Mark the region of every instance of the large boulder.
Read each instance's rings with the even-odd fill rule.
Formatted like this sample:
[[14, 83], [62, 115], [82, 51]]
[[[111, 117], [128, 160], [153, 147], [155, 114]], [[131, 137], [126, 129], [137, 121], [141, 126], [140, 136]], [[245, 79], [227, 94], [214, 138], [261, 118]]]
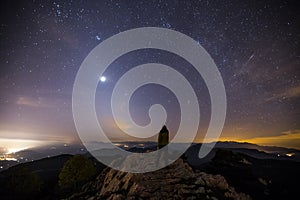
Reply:
[[82, 192], [74, 195], [68, 199], [108, 199], [112, 200], [131, 199], [212, 199], [226, 199], [247, 200], [252, 198], [250, 196], [245, 194], [236, 192], [234, 188], [229, 186], [224, 177], [220, 175], [214, 175], [201, 172], [194, 172], [190, 166], [181, 159], [178, 159], [177, 161], [167, 167], [157, 171], [141, 174], [137, 174], [127, 173], [108, 168], [99, 175], [96, 180], [85, 185]]

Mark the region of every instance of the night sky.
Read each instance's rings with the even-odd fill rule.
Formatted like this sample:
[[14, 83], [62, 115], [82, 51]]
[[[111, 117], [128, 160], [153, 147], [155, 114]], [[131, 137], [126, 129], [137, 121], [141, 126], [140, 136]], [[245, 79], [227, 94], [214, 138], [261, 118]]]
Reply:
[[[223, 78], [227, 96], [227, 115], [225, 125], [220, 139], [252, 142], [265, 145], [274, 145], [300, 148], [300, 100], [300, 47], [300, 7], [297, 1], [197, 1], [137, 1], [130, 1], [1, 1], [1, 12], [0, 35], [1, 39], [0, 98], [0, 147], [11, 149], [23, 148], [55, 142], [71, 143], [79, 140], [72, 117], [72, 90], [78, 68], [91, 50], [104, 40], [116, 34], [130, 29], [142, 27], [163, 27], [181, 32], [192, 38], [204, 47], [214, 60]], [[195, 142], [201, 142], [207, 128], [210, 117], [210, 103], [209, 94], [204, 82], [193, 70], [192, 66], [185, 60], [171, 53], [159, 50], [145, 49], [131, 52], [118, 58], [105, 72], [106, 82], [99, 81], [96, 96], [96, 105], [98, 117], [105, 130], [109, 133], [108, 137], [113, 140], [133, 140], [121, 136], [113, 121], [111, 112], [108, 108], [113, 87], [117, 80], [127, 71], [135, 66], [151, 62], [162, 63], [176, 69], [188, 79], [193, 87], [199, 100], [201, 115], [199, 132]], [[156, 85], [147, 85], [135, 91], [130, 104], [131, 114], [136, 123], [142, 125], [149, 123], [148, 110], [151, 105], [157, 103], [164, 105], [168, 114], [167, 124], [172, 134], [177, 131], [180, 115], [180, 108], [175, 96], [166, 88]]]

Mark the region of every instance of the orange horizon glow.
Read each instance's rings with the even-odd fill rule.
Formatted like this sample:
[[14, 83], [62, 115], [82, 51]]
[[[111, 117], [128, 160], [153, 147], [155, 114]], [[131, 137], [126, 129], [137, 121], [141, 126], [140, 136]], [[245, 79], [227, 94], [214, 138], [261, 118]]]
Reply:
[[223, 138], [221, 137], [218, 141], [224, 142], [225, 141], [230, 141], [241, 142], [241, 143], [245, 142], [259, 145], [264, 146], [274, 146], [290, 148], [300, 149], [300, 130], [297, 130], [293, 133], [290, 132], [292, 131], [283, 132], [283, 134], [282, 135], [274, 136], [256, 137], [244, 139], [236, 139], [228, 137], [227, 138]]
[[[300, 149], [300, 130], [294, 130], [292, 131], [284, 131], [281, 135], [273, 136], [255, 137], [251, 138], [242, 138], [234, 137], [227, 137], [213, 138], [209, 138], [204, 141], [209, 142], [213, 142], [217, 141], [224, 142], [228, 141], [244, 143], [250, 143], [259, 145], [264, 146], [273, 146], [289, 148]], [[82, 142], [76, 140], [72, 141], [59, 141], [36, 139], [22, 139], [10, 138], [12, 139], [4, 138], [0, 138], [0, 146], [2, 149], [3, 153], [8, 154], [16, 152], [27, 149], [41, 146], [50, 145], [54, 143], [66, 143], [70, 144], [72, 143], [76, 144]], [[202, 143], [203, 139], [196, 138], [195, 143]], [[129, 142], [129, 140], [121, 139], [117, 141]], [[140, 140], [136, 142], [141, 142]], [[152, 140], [155, 141], [157, 140]]]

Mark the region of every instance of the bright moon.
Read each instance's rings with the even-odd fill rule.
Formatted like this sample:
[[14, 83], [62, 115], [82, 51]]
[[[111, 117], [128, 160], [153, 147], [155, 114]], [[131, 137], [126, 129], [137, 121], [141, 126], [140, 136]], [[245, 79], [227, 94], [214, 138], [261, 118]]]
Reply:
[[101, 82], [105, 82], [106, 81], [106, 77], [105, 76], [101, 76], [100, 79]]

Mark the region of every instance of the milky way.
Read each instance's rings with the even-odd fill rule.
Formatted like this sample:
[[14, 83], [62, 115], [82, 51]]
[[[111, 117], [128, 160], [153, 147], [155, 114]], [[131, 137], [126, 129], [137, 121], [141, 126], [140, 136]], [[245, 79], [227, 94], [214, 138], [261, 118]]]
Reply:
[[[73, 141], [78, 139], [72, 116], [72, 89], [76, 74], [81, 64], [90, 51], [101, 42], [116, 34], [129, 29], [150, 26], [167, 28], [181, 32], [192, 38], [204, 47], [214, 60], [222, 76], [226, 90], [228, 105], [226, 123], [222, 135], [222, 139], [243, 140], [275, 138], [282, 139], [282, 143], [277, 145], [300, 147], [300, 144], [292, 143], [287, 135], [298, 139], [300, 135], [299, 111], [300, 83], [300, 56], [299, 45], [300, 39], [299, 4], [295, 1], [150, 1], [1, 1], [1, 15], [0, 34], [1, 38], [0, 99], [0, 138], [10, 138], [55, 141]], [[210, 116], [210, 103], [208, 91], [202, 79], [193, 70], [189, 63], [174, 54], [158, 50], [142, 50], [131, 52], [122, 56], [113, 63], [105, 73], [106, 80], [99, 83], [96, 97], [98, 117], [110, 132], [114, 131], [114, 124], [107, 106], [114, 85], [120, 76], [133, 67], [148, 62], [162, 63], [173, 67], [182, 73], [191, 83], [200, 101], [201, 119], [198, 140], [202, 137], [206, 130]], [[132, 98], [131, 105], [133, 119], [144, 125], [148, 123], [147, 110], [154, 103], [162, 103], [168, 112], [168, 125], [171, 131], [176, 130], [180, 113], [175, 96], [165, 88], [157, 86], [145, 86], [137, 91]]]

